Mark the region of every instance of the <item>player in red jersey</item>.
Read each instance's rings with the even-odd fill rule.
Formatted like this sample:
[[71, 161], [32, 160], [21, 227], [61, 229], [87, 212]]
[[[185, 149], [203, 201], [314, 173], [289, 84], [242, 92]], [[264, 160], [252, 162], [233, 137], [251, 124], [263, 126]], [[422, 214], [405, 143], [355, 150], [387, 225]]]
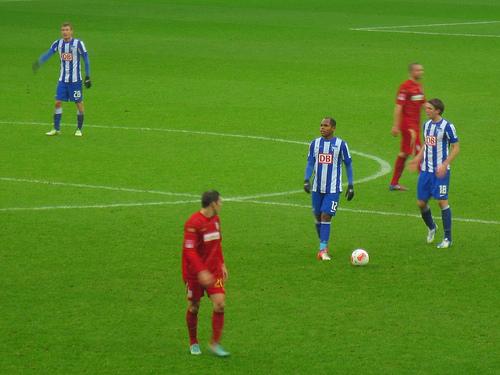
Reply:
[[402, 83], [399, 88], [394, 113], [394, 123], [391, 132], [393, 136], [397, 136], [401, 133], [401, 144], [400, 151], [395, 162], [394, 172], [392, 178], [389, 188], [391, 191], [398, 190], [406, 190], [408, 189], [398, 183], [404, 169], [406, 161], [409, 156], [418, 154], [421, 146], [420, 135], [420, 117], [422, 105], [426, 102], [422, 86], [419, 81], [423, 78], [424, 70], [422, 65], [418, 63], [413, 63], [408, 66], [409, 74], [409, 79]]
[[202, 205], [201, 210], [193, 214], [187, 221], [184, 228], [184, 238], [182, 260], [182, 272], [187, 291], [188, 306], [186, 317], [190, 341], [190, 353], [198, 356], [201, 352], [198, 342], [197, 333], [198, 311], [201, 297], [206, 293], [213, 303], [212, 327], [213, 332], [210, 344], [210, 349], [215, 356], [226, 357], [231, 353], [224, 350], [219, 343], [222, 333], [224, 322], [225, 291], [224, 284], [228, 277], [228, 273], [224, 261], [221, 244], [222, 238], [220, 230], [219, 212], [222, 204], [220, 195], [216, 190], [203, 193], [201, 201]]

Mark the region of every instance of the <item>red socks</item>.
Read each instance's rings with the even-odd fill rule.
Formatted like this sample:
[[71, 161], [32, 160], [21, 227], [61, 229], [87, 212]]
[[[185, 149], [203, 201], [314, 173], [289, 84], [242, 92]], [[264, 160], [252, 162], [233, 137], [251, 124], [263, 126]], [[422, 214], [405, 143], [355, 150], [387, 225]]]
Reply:
[[214, 310], [212, 317], [212, 325], [213, 333], [211, 342], [213, 343], [217, 343], [219, 342], [222, 335], [222, 332], [224, 324], [224, 312], [215, 312]]
[[196, 344], [198, 342], [197, 337], [197, 326], [198, 318], [197, 314], [195, 314], [187, 310], [186, 316], [186, 320], [189, 334], [190, 341], [190, 345]]
[[[215, 312], [214, 310], [212, 317], [212, 327], [213, 333], [211, 343], [218, 343], [221, 339], [224, 323], [224, 312]], [[190, 345], [198, 343], [197, 336], [197, 331], [198, 315], [191, 312], [187, 309], [186, 317], [186, 321], [189, 333]]]
[[407, 157], [404, 157], [398, 156], [395, 163], [394, 171], [391, 183], [391, 185], [397, 185], [399, 184], [399, 180], [403, 172], [405, 165], [405, 164]]

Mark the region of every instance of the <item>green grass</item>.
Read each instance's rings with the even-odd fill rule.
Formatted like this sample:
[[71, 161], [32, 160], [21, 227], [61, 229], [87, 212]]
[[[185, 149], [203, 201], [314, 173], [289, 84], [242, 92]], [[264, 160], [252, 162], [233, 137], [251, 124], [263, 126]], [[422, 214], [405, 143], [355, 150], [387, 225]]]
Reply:
[[[338, 121], [338, 135], [347, 140], [352, 149], [377, 156], [393, 164], [399, 141], [389, 135], [396, 86], [405, 78], [406, 63], [417, 60], [426, 66], [425, 89], [427, 97], [441, 97], [447, 105], [446, 116], [456, 125], [463, 148], [453, 168], [450, 200], [455, 218], [490, 220], [498, 224], [454, 221], [454, 248], [443, 252], [425, 244], [426, 229], [419, 218], [340, 211], [333, 224], [333, 262], [326, 264], [314, 260], [316, 243], [308, 196], [299, 193], [258, 200], [298, 205], [283, 206], [227, 201], [221, 214], [225, 256], [231, 276], [227, 286], [226, 324], [223, 342], [234, 356], [222, 361], [205, 354], [196, 359], [188, 356], [184, 289], [179, 271], [183, 223], [199, 203], [34, 210], [4, 210], [11, 207], [81, 206], [194, 200], [190, 197], [8, 180], [0, 181], [0, 374], [139, 374], [228, 373], [491, 374], [500, 372], [498, 325], [499, 219], [497, 159], [500, 38], [365, 32], [348, 30], [355, 27], [469, 22], [500, 19], [500, 5], [495, 1], [398, 1], [256, 0], [242, 1], [91, 1], [71, 4], [59, 1], [0, 2], [0, 122], [0, 177], [194, 194], [215, 186], [227, 197], [300, 190], [307, 149], [304, 145], [208, 135], [135, 129], [142, 127], [261, 136], [306, 142], [317, 136], [320, 118], [331, 113]], [[76, 111], [70, 103], [64, 106], [62, 137], [48, 138], [58, 66], [55, 57], [33, 77], [30, 63], [57, 38], [59, 24], [69, 18], [89, 49], [94, 87], [85, 91], [86, 115], [85, 137], [72, 137]], [[344, 208], [415, 214], [416, 176], [406, 173], [402, 181], [413, 189], [408, 193], [388, 193], [388, 175], [357, 186], [355, 200], [341, 203]], [[417, 31], [500, 35], [500, 23], [413, 28]], [[375, 161], [355, 155], [355, 178], [369, 177], [380, 169]], [[372, 260], [366, 268], [354, 268], [348, 264], [349, 253], [358, 246], [368, 249]], [[210, 332], [210, 305], [202, 301], [199, 335], [205, 351]], [[132, 129], [96, 127], [92, 124]]]

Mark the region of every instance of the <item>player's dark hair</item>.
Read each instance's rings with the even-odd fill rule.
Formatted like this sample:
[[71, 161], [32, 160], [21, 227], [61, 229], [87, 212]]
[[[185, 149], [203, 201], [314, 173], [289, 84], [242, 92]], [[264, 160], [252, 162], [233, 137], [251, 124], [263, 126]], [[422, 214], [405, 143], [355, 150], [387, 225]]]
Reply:
[[71, 23], [66, 21], [67, 22], [63, 22], [61, 26], [61, 28], [64, 27], [70, 27], [73, 31], [73, 27]]
[[428, 103], [432, 105], [434, 108], [439, 110], [441, 115], [444, 113], [445, 107], [444, 103], [439, 99], [437, 98], [435, 98], [428, 101]]
[[421, 64], [417, 62], [413, 62], [409, 64], [408, 67], [408, 72], [411, 73], [415, 66], [420, 65], [421, 65]]
[[328, 122], [332, 127], [336, 127], [336, 120], [334, 118], [330, 117], [326, 117], [320, 122], [323, 123], [324, 121], [328, 121]]
[[220, 198], [220, 194], [218, 191], [214, 190], [210, 190], [203, 193], [201, 199], [201, 203], [203, 208], [209, 207], [208, 206], [212, 203], [217, 202]]

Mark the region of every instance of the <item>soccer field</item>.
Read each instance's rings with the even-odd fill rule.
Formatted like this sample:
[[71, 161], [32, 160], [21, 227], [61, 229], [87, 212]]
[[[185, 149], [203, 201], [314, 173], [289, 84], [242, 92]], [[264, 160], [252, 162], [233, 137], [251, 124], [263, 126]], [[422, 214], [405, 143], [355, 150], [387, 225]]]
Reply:
[[[498, 164], [500, 55], [500, 3], [495, 0], [432, 1], [382, 0], [269, 0], [85, 1], [0, 1], [0, 374], [499, 374], [499, 241], [500, 217]], [[426, 230], [415, 203], [417, 175], [405, 171], [401, 182], [410, 187], [409, 192], [388, 192], [390, 174], [400, 141], [390, 135], [396, 89], [406, 78], [406, 64], [416, 60], [425, 66], [424, 88], [427, 98], [440, 97], [446, 105], [445, 117], [455, 123], [462, 149], [452, 168], [450, 202], [453, 212], [454, 247], [443, 251], [425, 243]], [[223, 344], [233, 354], [226, 360], [208, 355], [211, 308], [206, 298], [201, 301], [199, 335], [203, 356], [190, 357], [185, 319], [185, 289], [181, 277], [182, 230], [185, 220], [198, 209], [200, 192], [214, 187], [226, 198], [221, 214], [224, 254], [229, 273]], [[319, 135], [320, 119], [331, 114], [337, 121], [337, 135], [347, 141], [352, 151], [356, 195], [352, 201], [342, 200], [332, 227], [331, 262], [316, 261], [317, 241], [308, 195], [301, 191], [308, 143]], [[59, 37], [59, 25], [69, 19], [75, 26], [75, 36], [85, 41], [91, 62], [93, 87], [84, 91], [86, 110], [84, 138], [73, 137], [77, 113], [72, 103], [64, 103], [62, 135], [48, 138], [43, 134], [50, 129], [59, 63], [56, 55], [33, 76], [30, 64]], [[351, 267], [348, 257], [355, 248], [367, 249], [371, 260], [367, 267]], [[433, 214], [442, 229], [439, 206], [432, 201]]]

